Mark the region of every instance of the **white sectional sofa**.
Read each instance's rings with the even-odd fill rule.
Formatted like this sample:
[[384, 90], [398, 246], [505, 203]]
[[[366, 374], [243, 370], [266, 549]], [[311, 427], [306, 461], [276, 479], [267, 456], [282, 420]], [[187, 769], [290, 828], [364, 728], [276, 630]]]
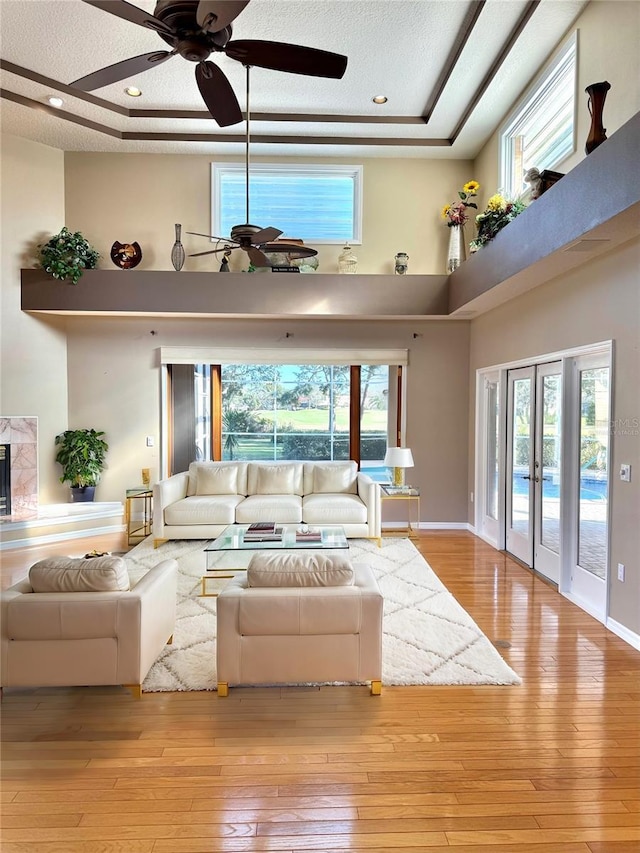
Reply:
[[348, 538], [373, 538], [379, 541], [381, 533], [380, 487], [369, 476], [358, 471], [354, 461], [325, 462], [285, 461], [281, 462], [197, 462], [191, 463], [188, 472], [178, 473], [154, 485], [153, 534], [155, 546], [172, 539], [214, 539], [230, 524], [247, 524], [260, 521], [273, 521], [284, 524], [339, 525], [343, 527]]

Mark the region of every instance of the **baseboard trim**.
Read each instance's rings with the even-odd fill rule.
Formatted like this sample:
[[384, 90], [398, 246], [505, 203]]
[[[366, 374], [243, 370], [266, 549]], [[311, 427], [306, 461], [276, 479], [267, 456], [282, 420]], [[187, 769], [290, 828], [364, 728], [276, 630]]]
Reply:
[[[466, 522], [420, 522], [418, 525], [414, 525], [414, 528], [420, 530], [470, 530], [474, 532], [470, 525]], [[405, 531], [409, 528], [406, 522], [388, 522], [382, 524], [382, 530], [391, 530]]]
[[606, 621], [605, 627], [635, 649], [640, 651], [640, 635], [632, 631], [625, 626], [609, 617]]
[[101, 527], [81, 529], [32, 537], [32, 538], [9, 540], [0, 543], [0, 551], [17, 549], [27, 547], [49, 544], [57, 542], [80, 539], [114, 533], [120, 533], [126, 530], [125, 524], [120, 524]]

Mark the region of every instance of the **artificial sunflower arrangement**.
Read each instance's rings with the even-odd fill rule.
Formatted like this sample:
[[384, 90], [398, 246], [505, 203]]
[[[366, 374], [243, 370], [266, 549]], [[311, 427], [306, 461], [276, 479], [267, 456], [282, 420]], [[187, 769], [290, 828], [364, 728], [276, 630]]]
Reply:
[[442, 211], [442, 217], [445, 221], [448, 227], [456, 225], [463, 225], [470, 219], [466, 208], [472, 208], [477, 209], [477, 204], [471, 200], [476, 196], [480, 186], [477, 181], [471, 180], [464, 185], [461, 191], [458, 192], [459, 200], [451, 204], [446, 205]]
[[510, 201], [498, 192], [488, 199], [486, 210], [475, 217], [478, 230], [477, 236], [470, 244], [470, 251], [475, 252], [495, 237], [497, 233], [519, 215], [527, 206], [524, 202], [518, 199]]

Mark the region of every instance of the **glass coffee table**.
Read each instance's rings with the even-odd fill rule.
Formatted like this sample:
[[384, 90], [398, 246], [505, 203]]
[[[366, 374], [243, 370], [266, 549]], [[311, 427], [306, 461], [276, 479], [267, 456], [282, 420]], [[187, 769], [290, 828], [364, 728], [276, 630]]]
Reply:
[[[234, 577], [237, 572], [246, 571], [250, 557], [242, 561], [238, 553], [249, 554], [260, 550], [282, 551], [305, 550], [309, 551], [348, 550], [349, 544], [343, 528], [339, 526], [309, 526], [297, 524], [283, 524], [282, 538], [276, 541], [271, 540], [261, 541], [245, 541], [245, 534], [249, 525], [230, 525], [214, 540], [209, 543], [204, 550], [206, 561], [206, 574], [202, 576], [202, 585], [201, 596], [206, 597], [217, 596], [221, 590], [208, 591], [207, 581]], [[225, 566], [221, 555], [234, 553], [234, 562], [244, 562], [246, 565], [237, 565]], [[304, 533], [309, 531], [319, 531], [320, 539], [305, 537]]]

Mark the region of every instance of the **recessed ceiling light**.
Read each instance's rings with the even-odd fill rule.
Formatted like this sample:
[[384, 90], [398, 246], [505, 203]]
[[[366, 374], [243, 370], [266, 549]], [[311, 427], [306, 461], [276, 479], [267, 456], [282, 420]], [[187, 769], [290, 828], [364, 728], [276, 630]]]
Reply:
[[62, 107], [64, 102], [60, 97], [54, 96], [49, 96], [47, 99], [48, 103], [53, 107], [58, 108]]
[[126, 87], [124, 91], [128, 95], [132, 97], [139, 97], [142, 95], [142, 91], [136, 87]]
[[372, 100], [374, 103], [379, 105], [387, 103], [388, 99], [385, 95], [379, 95], [374, 97], [373, 96]]

